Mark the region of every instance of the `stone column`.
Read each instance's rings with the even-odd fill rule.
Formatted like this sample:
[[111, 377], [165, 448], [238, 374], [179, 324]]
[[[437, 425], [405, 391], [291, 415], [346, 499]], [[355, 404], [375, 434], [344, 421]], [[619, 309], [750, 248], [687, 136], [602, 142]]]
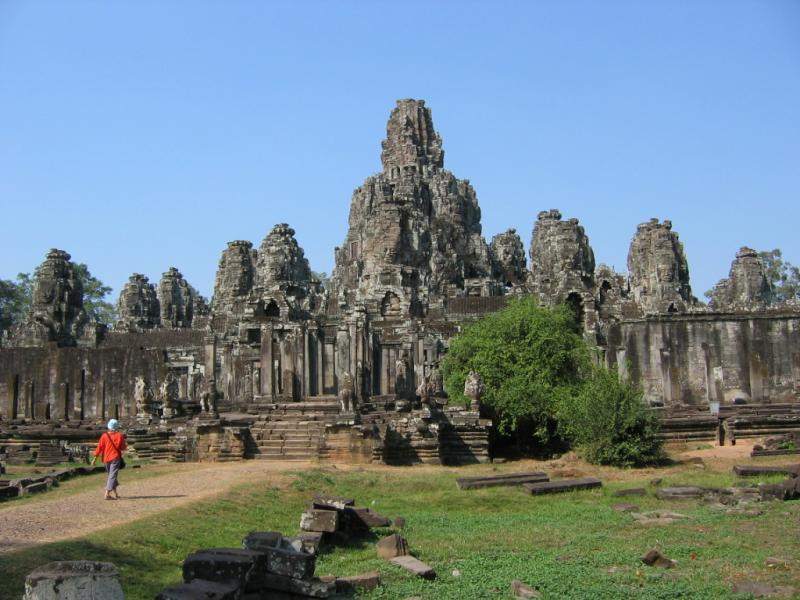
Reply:
[[380, 383], [380, 394], [385, 395], [389, 393], [388, 381], [389, 357], [389, 350], [385, 347], [381, 347]]
[[317, 361], [316, 367], [317, 385], [317, 395], [324, 395], [324, 343], [319, 331], [318, 329], [315, 333], [315, 337]]
[[273, 373], [274, 369], [272, 348], [273, 344], [272, 324], [265, 324], [261, 326], [261, 386], [260, 395], [271, 399], [273, 396]]
[[205, 372], [204, 375], [206, 379], [215, 379], [217, 374], [216, 371], [216, 337], [213, 335], [208, 335], [204, 337], [204, 354], [205, 364], [204, 368]]
[[310, 363], [311, 359], [309, 347], [309, 333], [307, 327], [303, 327], [303, 340], [304, 344], [303, 355], [303, 391], [302, 398], [304, 399], [311, 395]]
[[672, 387], [670, 361], [670, 353], [668, 349], [662, 349], [660, 351], [661, 365], [662, 381], [663, 395], [665, 406], [670, 406], [672, 403]]

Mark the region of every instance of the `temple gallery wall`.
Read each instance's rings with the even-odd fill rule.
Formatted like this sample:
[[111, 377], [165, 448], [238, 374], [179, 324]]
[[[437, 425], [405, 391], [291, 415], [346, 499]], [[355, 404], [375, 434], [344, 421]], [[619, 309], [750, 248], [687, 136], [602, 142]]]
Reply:
[[654, 219], [635, 228], [624, 275], [596, 262], [587, 234], [576, 218], [564, 219], [558, 210], [542, 210], [534, 222], [528, 257], [519, 234], [513, 228], [487, 242], [481, 235], [481, 212], [473, 186], [444, 169], [444, 149], [423, 100], [400, 100], [391, 113], [381, 154], [383, 171], [367, 178], [352, 196], [346, 239], [335, 250], [335, 269], [326, 287], [316, 280], [289, 224], [276, 224], [258, 246], [243, 240], [229, 242], [219, 258], [211, 310], [176, 268], [170, 268], [157, 283], [134, 273], [119, 294], [118, 321], [108, 327], [89, 322], [83, 307], [81, 285], [67, 251], [51, 249], [37, 272], [30, 313], [0, 347], [0, 426], [21, 453], [34, 452], [41, 439], [92, 438], [95, 424], [111, 416], [123, 419], [141, 453], [183, 459], [262, 457], [291, 457], [308, 447], [318, 456], [345, 456], [352, 460], [468, 462], [487, 459], [487, 423], [477, 411], [446, 406], [437, 363], [461, 325], [502, 307], [512, 296], [533, 295], [546, 305], [568, 303], [579, 316], [585, 336], [598, 350], [599, 361], [618, 366], [643, 386], [648, 402], [667, 411], [707, 411], [711, 402], [727, 406], [797, 406], [800, 393], [800, 306], [774, 303], [758, 253], [744, 246], [734, 257], [729, 276], [716, 286], [708, 306], [698, 302], [691, 291], [687, 258], [671, 222]]

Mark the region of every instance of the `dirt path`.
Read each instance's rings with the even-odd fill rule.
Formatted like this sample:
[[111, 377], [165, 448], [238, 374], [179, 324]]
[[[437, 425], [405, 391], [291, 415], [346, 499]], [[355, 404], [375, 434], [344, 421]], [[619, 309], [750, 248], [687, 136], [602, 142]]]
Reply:
[[267, 463], [263, 461], [246, 461], [235, 463], [195, 463], [177, 466], [172, 464], [164, 474], [127, 482], [122, 474], [119, 501], [103, 501], [103, 482], [98, 479], [97, 489], [63, 495], [56, 490], [33, 501], [16, 505], [13, 501], [0, 507], [0, 555], [27, 547], [86, 535], [93, 532], [133, 521], [144, 516], [219, 495], [239, 483], [269, 481], [275, 484], [286, 472], [309, 466], [301, 462]]

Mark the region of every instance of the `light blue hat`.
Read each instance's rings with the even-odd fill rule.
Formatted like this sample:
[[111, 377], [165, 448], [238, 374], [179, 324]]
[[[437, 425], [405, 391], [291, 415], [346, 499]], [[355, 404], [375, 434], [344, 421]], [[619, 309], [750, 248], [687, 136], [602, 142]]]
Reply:
[[119, 421], [113, 418], [108, 421], [107, 428], [112, 431], [115, 431], [119, 429]]

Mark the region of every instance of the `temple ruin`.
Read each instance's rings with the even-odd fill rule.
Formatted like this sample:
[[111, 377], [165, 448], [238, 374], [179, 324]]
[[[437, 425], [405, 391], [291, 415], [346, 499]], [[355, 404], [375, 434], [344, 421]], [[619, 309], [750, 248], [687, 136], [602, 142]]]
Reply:
[[800, 425], [800, 306], [772, 304], [769, 286], [756, 253], [745, 247], [737, 253], [728, 278], [717, 284], [708, 307], [692, 296], [687, 257], [670, 221], [651, 220], [638, 226], [630, 246], [627, 275], [597, 264], [587, 233], [575, 217], [564, 220], [557, 209], [541, 211], [533, 226], [528, 265], [521, 237], [512, 229], [486, 242], [481, 233], [481, 213], [474, 187], [444, 168], [444, 148], [423, 100], [400, 100], [390, 115], [381, 155], [383, 171], [367, 178], [353, 193], [346, 237], [335, 251], [335, 267], [328, 285], [316, 280], [291, 226], [277, 223], [257, 248], [251, 241], [230, 241], [222, 252], [216, 275], [212, 309], [175, 267], [168, 268], [157, 285], [135, 272], [120, 292], [117, 322], [108, 327], [90, 322], [83, 308], [81, 285], [67, 251], [50, 250], [37, 273], [30, 313], [0, 348], [0, 444], [10, 458], [35, 459], [39, 444], [59, 439], [65, 444], [91, 443], [108, 417], [120, 418], [139, 456], [180, 460], [223, 460], [315, 457], [355, 461], [464, 463], [488, 460], [488, 423], [475, 406], [447, 406], [438, 362], [461, 325], [503, 307], [511, 296], [533, 295], [546, 305], [566, 303], [578, 314], [586, 339], [597, 347], [599, 360], [617, 366], [644, 387], [647, 401], [675, 424], [670, 430], [696, 437], [713, 436], [717, 421], [708, 411], [718, 403], [723, 414], [738, 414], [756, 432]]

